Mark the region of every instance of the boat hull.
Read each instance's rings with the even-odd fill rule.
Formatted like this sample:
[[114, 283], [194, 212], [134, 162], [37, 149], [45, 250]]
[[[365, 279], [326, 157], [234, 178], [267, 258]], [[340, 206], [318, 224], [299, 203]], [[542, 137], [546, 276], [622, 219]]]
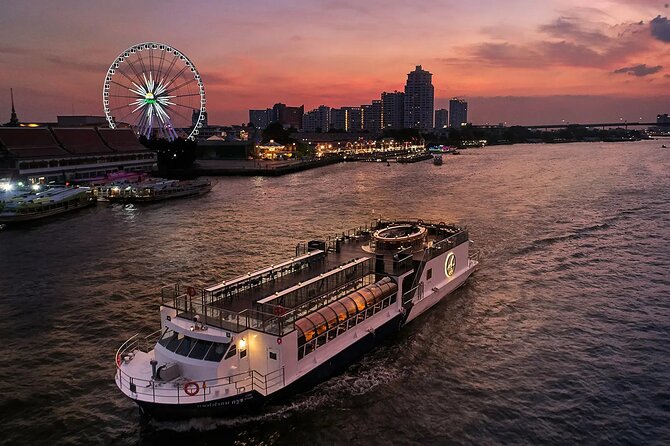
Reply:
[[205, 194], [211, 190], [211, 186], [203, 187], [203, 188], [181, 191], [163, 195], [137, 196], [117, 196], [107, 197], [106, 200], [113, 203], [137, 203], [161, 201], [171, 199], [189, 197]]
[[37, 212], [26, 214], [0, 213], [0, 224], [7, 224], [20, 223], [38, 220], [73, 211], [91, 206], [95, 204], [97, 201], [92, 199], [81, 204], [74, 205], [74, 204], [66, 208], [64, 207], [41, 212]]
[[255, 390], [216, 400], [192, 404], [161, 404], [135, 400], [140, 408], [140, 414], [144, 417], [162, 421], [175, 420], [199, 417], [232, 417], [259, 411], [265, 406], [272, 403], [279, 403], [298, 393], [308, 390], [331, 377], [341, 373], [367, 353], [399, 331], [404, 321], [403, 315], [399, 313], [372, 332], [360, 337], [357, 341], [322, 363], [299, 378], [274, 393], [264, 396]]

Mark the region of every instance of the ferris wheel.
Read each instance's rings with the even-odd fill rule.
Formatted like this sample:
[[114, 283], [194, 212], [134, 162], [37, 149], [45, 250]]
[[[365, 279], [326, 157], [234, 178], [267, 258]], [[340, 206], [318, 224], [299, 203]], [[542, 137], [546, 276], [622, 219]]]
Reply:
[[111, 128], [130, 126], [139, 134], [148, 138], [155, 137], [173, 140], [181, 136], [190, 139], [194, 139], [206, 118], [204, 85], [198, 72], [192, 62], [181, 52], [171, 46], [154, 42], [145, 42], [133, 46], [120, 53], [108, 69], [103, 86], [103, 102], [106, 118]]

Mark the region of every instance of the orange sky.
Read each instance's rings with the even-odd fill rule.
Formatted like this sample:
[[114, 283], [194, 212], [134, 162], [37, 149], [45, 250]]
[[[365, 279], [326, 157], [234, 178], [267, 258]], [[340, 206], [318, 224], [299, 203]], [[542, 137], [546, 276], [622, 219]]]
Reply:
[[591, 0], [586, 8], [583, 1], [480, 0], [462, 1], [416, 0], [411, 2], [395, 0], [216, 1], [104, 2], [76, 0], [45, 2], [26, 0], [5, 4], [0, 19], [0, 51], [3, 60], [0, 80], [0, 122], [9, 120], [9, 87], [14, 87], [18, 116], [24, 120], [54, 120], [57, 114], [102, 114], [101, 87], [106, 70], [117, 54], [132, 44], [150, 40], [168, 43], [186, 53], [198, 68], [204, 80], [211, 123], [246, 123], [248, 108], [266, 108], [277, 102], [314, 108], [319, 105], [354, 106], [379, 98], [380, 92], [403, 88], [407, 73], [419, 64], [433, 73], [437, 107], [445, 106], [450, 97], [462, 96], [470, 101], [470, 120], [476, 123], [494, 122], [529, 123], [570, 121], [653, 120], [656, 114], [670, 112], [670, 22], [665, 18], [670, 12], [664, 1], [646, 0]]

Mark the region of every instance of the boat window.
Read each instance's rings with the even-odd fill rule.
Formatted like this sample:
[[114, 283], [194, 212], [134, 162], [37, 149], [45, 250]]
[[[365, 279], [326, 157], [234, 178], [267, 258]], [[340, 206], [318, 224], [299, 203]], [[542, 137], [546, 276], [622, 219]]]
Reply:
[[191, 338], [180, 333], [177, 333], [168, 327], [159, 340], [158, 343], [167, 349], [180, 355], [195, 359], [203, 359], [209, 361], [220, 362], [228, 348], [229, 343], [218, 343], [210, 341]]
[[428, 269], [426, 275], [426, 279], [429, 280], [432, 278], [432, 268], [430, 269]]
[[159, 341], [159, 344], [165, 347], [175, 338], [177, 337], [177, 334], [172, 330], [168, 328], [164, 331], [164, 332]]
[[183, 340], [180, 344], [175, 351], [175, 353], [176, 353], [183, 356], [188, 356], [188, 354], [193, 346], [195, 342], [195, 340], [191, 338], [185, 336]]
[[[209, 350], [206, 355], [204, 359], [208, 361], [220, 362], [227, 349], [230, 344], [228, 343], [213, 343], [213, 346]], [[234, 343], [232, 347], [234, 349]]]
[[242, 358], [246, 357], [247, 353], [247, 351], [245, 348], [244, 350], [240, 350], [240, 358]]
[[236, 345], [234, 344], [232, 344], [227, 354], [226, 352], [225, 359], [228, 359], [236, 355]]
[[185, 337], [184, 335], [180, 333], [176, 333], [177, 336], [173, 337], [170, 341], [165, 347], [169, 350], [175, 352], [184, 338]]
[[188, 355], [188, 357], [196, 359], [203, 359], [213, 343], [209, 341], [201, 340], [197, 340], [195, 346], [191, 350], [191, 351]]
[[269, 354], [269, 358], [272, 360], [277, 360], [277, 353], [275, 352], [270, 351]]

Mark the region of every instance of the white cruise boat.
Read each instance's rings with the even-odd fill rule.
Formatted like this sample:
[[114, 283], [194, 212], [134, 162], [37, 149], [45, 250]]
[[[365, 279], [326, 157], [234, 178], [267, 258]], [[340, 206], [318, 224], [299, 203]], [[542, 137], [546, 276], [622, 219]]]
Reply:
[[113, 202], [141, 202], [158, 201], [166, 199], [200, 195], [210, 191], [212, 187], [210, 180], [178, 180], [156, 179], [152, 178], [143, 182], [132, 184], [111, 186], [100, 194], [105, 196], [108, 201]]
[[127, 341], [117, 350], [115, 382], [121, 391], [138, 404], [142, 415], [158, 419], [174, 419], [204, 416], [230, 416], [257, 410], [263, 405], [312, 386], [343, 370], [359, 357], [462, 285], [478, 265], [476, 253], [471, 253], [467, 229], [452, 225], [414, 221], [378, 221], [371, 225], [344, 232], [336, 237], [298, 244], [293, 257], [239, 277], [201, 288], [180, 284], [164, 287], [161, 292], [160, 329], [150, 335], [138, 334]]
[[88, 188], [53, 187], [38, 191], [27, 191], [12, 193], [7, 193], [0, 197], [0, 223], [4, 224], [31, 221], [82, 208], [94, 204], [95, 200]]

